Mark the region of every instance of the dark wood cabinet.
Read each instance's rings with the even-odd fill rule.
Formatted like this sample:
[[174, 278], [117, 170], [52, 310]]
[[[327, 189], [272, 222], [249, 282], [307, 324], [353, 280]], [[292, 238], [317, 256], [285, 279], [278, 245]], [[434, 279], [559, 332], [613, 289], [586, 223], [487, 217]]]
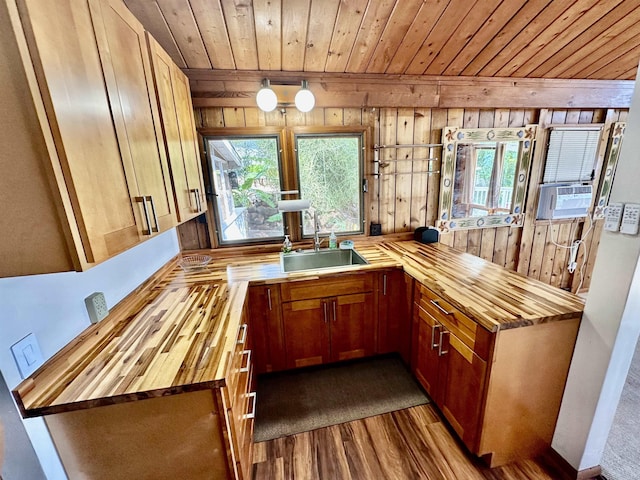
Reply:
[[376, 324], [373, 289], [374, 279], [372, 274], [366, 273], [330, 277], [320, 280], [287, 283], [282, 285], [282, 319], [284, 338], [284, 346], [287, 368], [295, 368], [369, 356], [375, 354]]
[[260, 285], [249, 287], [249, 323], [251, 328], [254, 357], [253, 362], [257, 374], [281, 370], [285, 369], [285, 359], [281, 309], [280, 289], [279, 285]]
[[295, 368], [369, 356], [374, 353], [375, 339], [375, 320], [373, 314], [373, 292], [316, 299], [302, 300], [283, 303], [283, 325], [287, 368]]
[[377, 308], [378, 316], [377, 346], [376, 353], [383, 353], [398, 352], [406, 364], [410, 364], [411, 330], [411, 303], [413, 284], [413, 279], [401, 269], [388, 269], [378, 273], [376, 279]]
[[284, 303], [282, 306], [286, 364], [286, 368], [296, 368], [327, 363], [330, 359], [329, 327], [329, 299], [310, 299]]
[[331, 321], [330, 326], [330, 361], [340, 361], [373, 355], [375, 343], [375, 324], [373, 304], [373, 293], [367, 293], [337, 296], [326, 300]]

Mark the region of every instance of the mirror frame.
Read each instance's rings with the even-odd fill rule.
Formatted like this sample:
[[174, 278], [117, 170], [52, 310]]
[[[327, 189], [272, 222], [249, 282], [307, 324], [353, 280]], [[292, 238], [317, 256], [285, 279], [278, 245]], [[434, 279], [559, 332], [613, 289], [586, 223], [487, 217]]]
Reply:
[[[532, 156], [532, 152], [538, 126], [530, 124], [519, 128], [480, 128], [466, 129], [450, 126], [445, 127], [442, 132], [443, 154], [441, 169], [441, 179], [439, 201], [439, 213], [436, 226], [443, 233], [453, 230], [508, 226], [521, 226], [524, 222], [524, 205]], [[510, 214], [491, 215], [451, 219], [457, 143], [488, 142], [497, 142], [501, 141], [510, 142], [520, 141], [521, 145], [516, 170], [516, 181], [514, 187], [514, 196]]]
[[597, 201], [595, 207], [593, 219], [601, 219], [605, 218], [605, 210], [608, 203], [613, 179], [619, 158], [621, 146], [626, 128], [626, 122], [614, 122], [612, 126], [605, 159], [602, 169], [602, 180], [600, 181]]

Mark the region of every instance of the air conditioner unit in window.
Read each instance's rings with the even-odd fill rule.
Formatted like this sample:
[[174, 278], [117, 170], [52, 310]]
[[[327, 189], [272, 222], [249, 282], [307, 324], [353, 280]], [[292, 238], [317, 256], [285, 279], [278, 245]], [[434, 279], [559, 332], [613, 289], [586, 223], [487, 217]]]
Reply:
[[547, 184], [541, 186], [538, 206], [537, 219], [559, 219], [581, 217], [586, 217], [592, 201], [592, 185], [572, 184]]

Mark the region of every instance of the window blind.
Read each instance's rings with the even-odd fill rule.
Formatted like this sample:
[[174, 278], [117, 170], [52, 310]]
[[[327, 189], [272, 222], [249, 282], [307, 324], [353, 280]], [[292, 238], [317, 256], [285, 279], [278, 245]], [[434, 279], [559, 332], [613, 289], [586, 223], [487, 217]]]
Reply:
[[550, 133], [543, 183], [574, 182], [590, 181], [596, 158], [597, 149], [601, 131], [600, 127], [594, 128], [567, 129], [553, 128]]

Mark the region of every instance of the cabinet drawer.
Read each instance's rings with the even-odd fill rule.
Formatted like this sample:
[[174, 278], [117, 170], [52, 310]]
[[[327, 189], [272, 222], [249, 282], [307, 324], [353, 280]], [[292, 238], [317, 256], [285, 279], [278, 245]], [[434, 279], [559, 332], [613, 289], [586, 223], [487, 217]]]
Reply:
[[489, 331], [480, 326], [474, 321], [458, 310], [448, 302], [437, 295], [425, 286], [420, 284], [416, 284], [416, 303], [422, 308], [428, 312], [444, 326], [449, 331], [478, 355], [485, 360], [489, 357], [492, 335]]
[[256, 393], [249, 391], [252, 379], [253, 369], [249, 365], [249, 371], [241, 374], [240, 386], [237, 391], [236, 398], [231, 400], [232, 404], [230, 411], [230, 415], [237, 441], [237, 456], [235, 459], [238, 471], [240, 471], [243, 479], [251, 480], [253, 429], [256, 405]]
[[373, 290], [373, 276], [369, 272], [364, 274], [350, 274], [306, 281], [283, 283], [281, 287], [282, 302], [328, 297], [334, 296], [368, 292]]
[[239, 328], [236, 337], [236, 342], [229, 361], [229, 366], [226, 375], [226, 382], [228, 387], [231, 400], [235, 398], [240, 382], [241, 373], [250, 366], [251, 354], [249, 347], [248, 324], [242, 323]]

